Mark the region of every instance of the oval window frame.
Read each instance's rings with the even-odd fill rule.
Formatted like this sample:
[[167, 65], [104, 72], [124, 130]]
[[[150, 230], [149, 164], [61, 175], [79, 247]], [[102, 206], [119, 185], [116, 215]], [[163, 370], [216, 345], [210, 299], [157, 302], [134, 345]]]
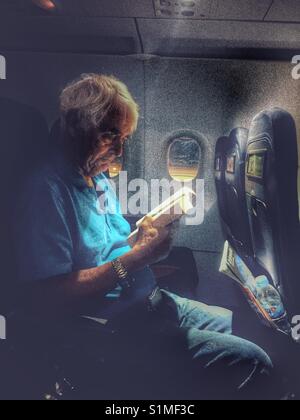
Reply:
[[[201, 139], [199, 135], [192, 132], [186, 131], [182, 131], [173, 134], [168, 140], [166, 146], [166, 152], [167, 170], [168, 176], [175, 181], [180, 182], [192, 182], [198, 178], [199, 178], [199, 174], [203, 165], [203, 149]], [[176, 179], [171, 174], [170, 169], [170, 151], [173, 145], [179, 141], [193, 141], [197, 144], [199, 151], [199, 156], [198, 169], [196, 175], [192, 178], [185, 180], [187, 181]]]

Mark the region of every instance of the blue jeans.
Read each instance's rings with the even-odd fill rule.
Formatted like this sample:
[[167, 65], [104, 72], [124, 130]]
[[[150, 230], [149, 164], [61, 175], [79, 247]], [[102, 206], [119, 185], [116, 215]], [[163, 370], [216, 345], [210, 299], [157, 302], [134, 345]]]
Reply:
[[118, 332], [106, 332], [93, 322], [85, 323], [72, 336], [73, 348], [67, 359], [73, 373], [76, 369], [75, 383], [81, 383], [81, 398], [126, 400], [131, 399], [139, 400], [228, 399], [234, 400], [257, 399], [272, 399], [278, 397], [272, 388], [275, 384], [270, 375], [273, 369], [271, 360], [263, 350], [254, 344], [232, 335], [232, 313], [225, 309], [209, 306], [162, 291], [164, 300], [155, 314], [136, 313]]
[[[189, 385], [192, 389], [192, 396], [197, 399], [202, 395], [198, 385], [202, 383], [202, 393], [206, 398], [235, 399], [268, 399], [274, 397], [279, 390], [274, 389], [270, 376], [273, 370], [273, 366], [269, 357], [261, 348], [250, 342], [232, 335], [232, 325], [233, 315], [231, 311], [217, 307], [209, 306], [199, 302], [183, 298], [163, 290], [165, 298], [165, 306], [170, 308], [169, 317], [173, 317], [173, 324], [183, 332], [185, 337], [185, 348], [189, 361], [189, 366], [193, 372], [189, 379]], [[204, 381], [200, 380], [203, 376]]]

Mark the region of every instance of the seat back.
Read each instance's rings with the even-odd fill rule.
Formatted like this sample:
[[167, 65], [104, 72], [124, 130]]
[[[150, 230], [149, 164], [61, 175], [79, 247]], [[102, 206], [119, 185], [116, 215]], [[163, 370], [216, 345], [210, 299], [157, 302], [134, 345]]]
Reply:
[[246, 191], [247, 205], [254, 252], [255, 262], [267, 272], [274, 285], [285, 299], [285, 303], [290, 313], [297, 314], [300, 309], [300, 263], [299, 213], [297, 185], [298, 164], [297, 137], [295, 123], [291, 115], [284, 111], [276, 108], [270, 111], [261, 112], [252, 123], [248, 140], [246, 164]]
[[51, 147], [55, 149], [60, 148], [61, 146], [61, 136], [62, 138], [61, 129], [61, 121], [60, 119], [56, 119], [53, 123], [50, 129], [50, 139]]
[[38, 111], [28, 106], [6, 98], [0, 98], [0, 157], [1, 155], [0, 171], [1, 189], [2, 197], [0, 209], [0, 218], [2, 227], [0, 238], [0, 260], [1, 266], [0, 293], [0, 312], [3, 314], [10, 300], [8, 296], [12, 293], [15, 286], [16, 272], [16, 265], [14, 257], [14, 253], [12, 217], [17, 200], [23, 184], [27, 176], [41, 158], [47, 152], [48, 134], [48, 129], [46, 121]]
[[227, 201], [225, 185], [226, 155], [226, 151], [228, 146], [228, 137], [224, 136], [219, 138], [216, 144], [215, 155], [215, 181], [219, 212], [222, 227], [224, 235], [227, 240], [228, 234], [228, 219], [229, 221], [228, 212]]
[[245, 187], [245, 165], [247, 150], [248, 134], [248, 130], [241, 128], [237, 128], [232, 131], [229, 137], [226, 149], [225, 187], [226, 202], [227, 208], [227, 221], [229, 229], [229, 241], [241, 257], [252, 257], [253, 252], [246, 200]]

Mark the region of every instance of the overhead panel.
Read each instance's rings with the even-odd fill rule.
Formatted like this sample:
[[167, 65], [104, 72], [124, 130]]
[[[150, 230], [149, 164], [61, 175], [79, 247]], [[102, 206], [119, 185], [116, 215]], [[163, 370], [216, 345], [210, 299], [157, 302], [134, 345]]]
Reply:
[[233, 20], [263, 20], [268, 11], [271, 4], [272, 4], [272, 0], [154, 0], [156, 16], [159, 18], [196, 19], [210, 19]]
[[35, 16], [44, 15], [45, 11], [38, 7], [30, 0], [1, 0], [0, 5], [0, 16], [6, 15], [23, 16]]
[[201, 19], [206, 18], [211, 16], [214, 5], [214, 1], [206, 0], [154, 0], [156, 17], [161, 18], [173, 18], [182, 19], [186, 18]]
[[200, 21], [149, 19], [139, 19], [138, 21], [145, 52], [149, 54], [160, 55], [193, 57], [203, 53], [203, 49], [210, 48], [217, 48], [223, 51], [230, 48], [239, 49], [251, 48], [254, 49], [296, 49], [300, 47], [300, 33], [298, 24], [272, 23], [261, 22], [217, 21]]
[[214, 3], [213, 18], [217, 19], [232, 20], [263, 20], [268, 10], [272, 3], [272, 0], [215, 0]]
[[60, 17], [41, 17], [37, 18], [33, 17], [14, 18], [14, 19], [0, 17], [0, 48], [2, 51], [7, 50], [21, 50], [63, 52], [79, 52], [109, 54], [135, 54], [141, 52], [140, 41], [136, 30], [136, 26], [133, 19], [99, 18], [73, 17], [72, 19], [62, 16]]
[[279, 21], [296, 22], [300, 22], [300, 0], [275, 0], [266, 18], [267, 21]]
[[53, 0], [57, 5], [59, 13], [66, 15], [72, 15], [100, 17], [141, 17], [150, 18], [155, 17], [153, 2], [153, 0]]

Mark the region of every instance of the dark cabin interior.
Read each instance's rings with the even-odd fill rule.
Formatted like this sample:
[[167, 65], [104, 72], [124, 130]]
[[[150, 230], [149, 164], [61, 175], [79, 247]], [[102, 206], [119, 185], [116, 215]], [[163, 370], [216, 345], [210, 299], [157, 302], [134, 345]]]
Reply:
[[[226, 307], [235, 313], [240, 335], [267, 348], [279, 363], [283, 377], [297, 359], [300, 349], [286, 337], [264, 326], [251, 309], [236, 283], [219, 272], [224, 242], [215, 184], [214, 162], [217, 140], [239, 127], [249, 129], [255, 116], [265, 110], [276, 107], [291, 113], [296, 125], [298, 142], [300, 138], [300, 83], [292, 77], [292, 58], [300, 53], [300, 6], [298, 0], [197, 0], [193, 1], [153, 0], [56, 0], [50, 2], [23, 0], [2, 0], [0, 6], [0, 52], [6, 59], [6, 80], [0, 80], [1, 114], [5, 116], [6, 101], [11, 101], [38, 111], [47, 122], [47, 126], [35, 132], [51, 131], [59, 116], [58, 97], [66, 83], [84, 73], [102, 73], [116, 76], [126, 83], [140, 106], [141, 118], [134, 139], [126, 149], [124, 167], [130, 179], [140, 178], [150, 182], [154, 178], [169, 178], [166, 150], [170, 140], [183, 137], [195, 139], [200, 146], [200, 159], [197, 179], [205, 180], [205, 217], [202, 225], [182, 227], [176, 239], [176, 246], [165, 266], [177, 265], [181, 270], [174, 282], [166, 275], [160, 280], [165, 287], [208, 304]], [[6, 143], [7, 137], [0, 132], [1, 159], [5, 160], [0, 172], [9, 200], [14, 200], [19, 175], [13, 174], [14, 165], [26, 165], [26, 149], [19, 157], [19, 146]], [[0, 378], [0, 395], [11, 397], [10, 392], [22, 371], [18, 395], [22, 395], [29, 373], [23, 372], [24, 362], [7, 363]], [[4, 294], [12, 275], [12, 257], [6, 243], [1, 243], [3, 275], [1, 280]], [[6, 134], [18, 120], [17, 114], [13, 120], [5, 119], [8, 127], [0, 129]], [[300, 396], [297, 378], [293, 378], [293, 386], [286, 391]], [[1, 210], [2, 218], [9, 217], [8, 208]], [[23, 120], [19, 133], [28, 128]], [[33, 143], [45, 140], [34, 138]]]

